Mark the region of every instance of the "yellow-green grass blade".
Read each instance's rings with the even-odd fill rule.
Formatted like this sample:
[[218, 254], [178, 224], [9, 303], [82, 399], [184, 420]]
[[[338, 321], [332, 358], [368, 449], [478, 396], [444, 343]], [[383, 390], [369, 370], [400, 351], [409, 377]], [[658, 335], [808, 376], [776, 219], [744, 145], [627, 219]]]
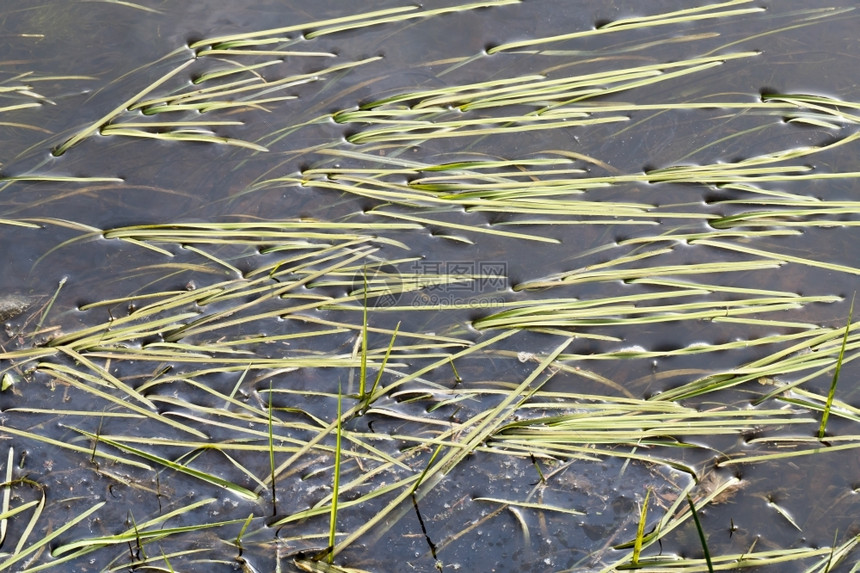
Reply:
[[860, 448], [860, 443], [849, 443], [829, 446], [823, 446], [801, 449], [794, 449], [787, 451], [771, 454], [749, 455], [743, 455], [719, 462], [716, 466], [721, 467], [740, 464], [768, 462], [778, 460], [782, 460], [795, 457], [825, 454]]
[[411, 495], [422, 496], [422, 491], [427, 491], [436, 485], [444, 475], [448, 473], [494, 432], [497, 428], [510, 414], [515, 402], [521, 403], [543, 383], [538, 383], [535, 389], [530, 388], [537, 379], [573, 340], [568, 339], [545, 357], [537, 368], [508, 396], [490, 412], [480, 413], [468, 434], [460, 439], [460, 447], [453, 448], [437, 462], [423, 471], [423, 487], [413, 492], [413, 488], [405, 489], [380, 512], [346, 537], [343, 541], [334, 548], [333, 553], [337, 554], [384, 519], [389, 518], [387, 525], [393, 525], [390, 514]]
[[[342, 424], [342, 399], [343, 395], [339, 386], [337, 404], [336, 423], [335, 432], [336, 440], [331, 504], [329, 538], [329, 542], [327, 550], [327, 555], [329, 564], [333, 562], [336, 537], [338, 507], [341, 472], [341, 452]], [[366, 331], [363, 340], [364, 351], [363, 355], [366, 359]], [[366, 362], [363, 361], [362, 368], [363, 372], [366, 368]]]
[[[479, 342], [465, 349], [434, 362], [429, 365], [412, 372], [387, 385], [378, 391], [382, 394], [387, 394], [402, 385], [419, 378], [425, 374], [446, 365], [450, 360], [454, 360], [483, 350], [511, 336], [515, 331], [507, 331]], [[331, 423], [306, 444], [303, 448], [280, 465], [276, 473], [280, 475], [283, 472], [315, 446], [327, 435], [334, 431], [335, 425]], [[344, 412], [344, 417], [351, 417], [358, 413], [358, 405]]]
[[718, 275], [723, 273], [775, 269], [783, 265], [785, 261], [773, 256], [750, 260], [709, 262], [686, 265], [668, 265], [623, 269], [613, 269], [592, 271], [588, 267], [518, 284], [514, 288], [515, 290], [540, 289], [548, 287], [587, 282], [604, 281], [627, 281], [663, 275], [675, 276], [697, 274], [711, 274]]
[[92, 379], [99, 383], [106, 383], [119, 389], [129, 397], [140, 402], [145, 406], [154, 410], [155, 406], [150, 400], [111, 374], [108, 369], [100, 367], [84, 356], [66, 346], [59, 346], [60, 352], [65, 353], [79, 364], [89, 368], [97, 377]]
[[706, 11], [716, 10], [741, 4], [748, 3], [752, 0], [729, 0], [731, 1], [680, 10], [651, 16], [621, 19], [604, 25], [599, 28], [563, 34], [549, 37], [505, 43], [486, 50], [489, 54], [520, 49], [550, 43], [588, 37], [639, 28], [651, 28], [658, 26], [689, 22], [698, 20], [747, 15], [763, 11], [760, 7], [743, 8], [706, 13]]
[[404, 6], [374, 11], [361, 14], [356, 14], [330, 19], [265, 30], [228, 35], [209, 38], [192, 43], [189, 47], [194, 51], [204, 47], [232, 42], [249, 40], [269, 36], [280, 35], [292, 32], [329, 27], [357, 21], [389, 16], [395, 14], [417, 10], [418, 6]]
[[330, 25], [322, 29], [309, 32], [304, 36], [309, 39], [321, 36], [383, 23], [396, 22], [402, 22], [418, 18], [426, 18], [443, 14], [518, 3], [523, 0], [485, 0], [482, 1], [442, 8], [432, 9], [423, 9], [419, 12], [413, 12], [377, 18], [363, 22], [346, 22]]
[[5, 560], [0, 563], [0, 570], [4, 570], [46, 546], [54, 539], [62, 535], [67, 531], [85, 519], [105, 505], [107, 502], [99, 502], [82, 513], [70, 519], [59, 527], [25, 549], [17, 551]]
[[68, 543], [55, 548], [52, 552], [53, 557], [61, 557], [72, 552], [74, 557], [84, 555], [92, 551], [106, 546], [140, 542], [148, 542], [181, 533], [198, 531], [208, 528], [244, 522], [243, 518], [214, 523], [198, 524], [168, 528], [162, 526], [166, 521], [199, 508], [204, 507], [214, 502], [216, 498], [206, 498], [166, 513], [140, 524], [135, 524], [127, 530], [116, 535], [88, 538]]
[[434, 219], [428, 219], [405, 214], [386, 211], [374, 210], [373, 214], [420, 223], [431, 226], [442, 227], [493, 235], [503, 237], [524, 239], [547, 243], [551, 243], [555, 244], [561, 241], [551, 238], [533, 235], [503, 231], [486, 227], [481, 227], [466, 225], [450, 222], [445, 222]]
[[96, 133], [103, 126], [121, 114], [142, 97], [153, 91], [189, 66], [196, 61], [195, 59], [190, 59], [179, 65], [169, 72], [113, 109], [89, 126], [85, 128], [56, 148], [52, 153], [56, 156], [61, 156], [70, 148]]
[[74, 176], [68, 176], [48, 174], [27, 174], [29, 175], [9, 176], [0, 176], [0, 182], [49, 182], [72, 183], [95, 183], [99, 182], [110, 183], [123, 183], [125, 180], [114, 177], [96, 177]]
[[223, 488], [249, 500], [255, 501], [259, 498], [257, 494], [243, 487], [208, 473], [193, 469], [187, 466], [108, 438], [90, 433], [79, 429], [75, 429], [80, 433], [96, 441], [112, 446], [125, 452], [130, 453], [158, 465], [190, 476]]
[[119, 6], [123, 6], [155, 14], [163, 14], [163, 11], [137, 3], [124, 0], [83, 0], [86, 2], [101, 2], [119, 5]]
[[178, 141], [182, 142], [191, 141], [205, 143], [212, 143], [229, 145], [267, 153], [267, 148], [251, 142], [217, 135], [201, 131], [193, 131], [188, 129], [156, 132], [117, 126], [102, 128], [101, 134], [106, 136], [113, 135], [153, 139], [165, 141]]
[[567, 515], [585, 515], [587, 513], [567, 508], [540, 503], [527, 502], [523, 501], [503, 499], [491, 497], [475, 497], [472, 501], [481, 501], [514, 506], [529, 509], [533, 509], [541, 511], [547, 511], [559, 513]]
[[99, 384], [100, 382], [96, 377], [79, 372], [74, 369], [61, 364], [42, 362], [37, 365], [37, 369], [48, 373], [56, 378], [65, 382], [81, 391], [94, 395], [119, 406], [137, 413], [143, 416], [168, 425], [201, 438], [206, 438], [205, 434], [194, 428], [175, 421], [168, 417], [162, 416], [153, 411], [122, 399], [92, 386], [80, 382], [78, 378]]

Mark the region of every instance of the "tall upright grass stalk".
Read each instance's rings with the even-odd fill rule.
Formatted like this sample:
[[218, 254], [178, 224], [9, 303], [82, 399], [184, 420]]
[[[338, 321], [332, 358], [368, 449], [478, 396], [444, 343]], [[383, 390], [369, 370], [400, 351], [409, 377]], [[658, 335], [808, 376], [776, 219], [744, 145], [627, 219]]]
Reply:
[[341, 451], [342, 429], [342, 399], [343, 395], [341, 387], [339, 383], [338, 389], [336, 427], [336, 440], [334, 456], [334, 464], [329, 533], [329, 542], [327, 552], [327, 559], [329, 563], [333, 563], [336, 538], [338, 505], [341, 471]]
[[239, 555], [240, 557], [243, 550], [242, 539], [246, 532], [253, 518], [253, 513], [251, 513], [246, 519], [236, 537], [234, 542], [236, 546], [239, 550]]
[[273, 430], [273, 407], [272, 403], [273, 397], [273, 384], [270, 380], [267, 412], [268, 416], [267, 422], [268, 430], [268, 442], [270, 469], [271, 489], [273, 512], [273, 516], [277, 516], [277, 495], [276, 486], [275, 463], [274, 435]]
[[714, 569], [709, 550], [705, 533], [702, 527], [695, 504], [689, 494], [687, 492], [686, 499], [689, 505], [702, 548], [707, 566], [708, 573], [713, 573]]
[[91, 125], [70, 138], [53, 150], [54, 156], [61, 156], [72, 147], [76, 145], [85, 139], [95, 134], [99, 129], [110, 121], [119, 114], [126, 110], [138, 100], [151, 92], [181, 72], [195, 61], [194, 59], [189, 59], [169, 72], [153, 83], [143, 89], [127, 100], [123, 102]]
[[245, 518], [227, 520], [223, 522], [205, 523], [195, 523], [187, 526], [165, 527], [165, 523], [174, 518], [193, 512], [198, 509], [210, 505], [217, 500], [213, 498], [205, 498], [180, 507], [140, 523], [133, 523], [131, 527], [120, 533], [113, 535], [98, 536], [81, 539], [66, 543], [54, 548], [52, 552], [53, 556], [62, 559], [56, 563], [83, 556], [105, 547], [127, 545], [132, 542], [137, 543], [142, 547], [149, 543], [175, 535], [231, 525], [237, 525], [245, 522]]
[[359, 385], [358, 395], [360, 400], [364, 400], [366, 395], [367, 358], [367, 337], [368, 320], [367, 311], [368, 301], [367, 302], [368, 289], [366, 267], [362, 273], [363, 283], [363, 294], [362, 315], [361, 346]]
[[59, 295], [60, 291], [67, 281], [68, 277], [63, 276], [58, 283], [57, 288], [51, 298], [46, 305], [43, 311], [35, 329], [35, 333], [41, 331], [42, 327], [47, 316], [56, 300]]
[[856, 294], [852, 296], [852, 301], [849, 310], [848, 317], [835, 367], [833, 376], [822, 413], [821, 423], [818, 432], [818, 436], [819, 440], [824, 440], [827, 422], [829, 418], [844, 357], [847, 342], [852, 321], [854, 301]]
[[390, 341], [371, 388], [369, 392], [362, 398], [363, 406], [359, 411], [363, 410], [367, 410], [373, 400], [384, 373], [393, 348], [398, 333], [402, 322], [398, 321], [392, 334]]

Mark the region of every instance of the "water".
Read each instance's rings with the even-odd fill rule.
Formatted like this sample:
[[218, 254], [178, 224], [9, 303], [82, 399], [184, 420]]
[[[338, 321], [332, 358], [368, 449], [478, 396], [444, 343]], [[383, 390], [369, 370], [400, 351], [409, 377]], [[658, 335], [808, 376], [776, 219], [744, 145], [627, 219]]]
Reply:
[[[250, 276], [297, 249], [272, 253], [266, 250], [278, 240], [243, 245], [192, 245], [192, 241], [154, 244], [171, 255], [103, 236], [101, 230], [148, 224], [248, 222], [301, 218], [354, 224], [403, 222], [381, 212], [437, 221], [417, 228], [372, 233], [401, 242], [407, 249], [377, 241], [378, 257], [416, 259], [389, 266], [405, 277], [407, 273], [466, 272], [492, 275], [459, 288], [450, 285], [402, 294], [395, 310], [371, 312], [370, 347], [380, 361], [399, 320], [402, 331], [383, 385], [498, 332], [476, 330], [471, 323], [503, 308], [499, 305], [575, 296], [582, 301], [661, 291], [662, 287], [612, 279], [520, 291], [518, 287], [666, 245], [672, 250], [626, 267], [748, 260], [748, 255], [691, 242], [638, 246], [629, 241], [671, 232], [713, 231], [704, 216], [727, 216], [751, 209], [728, 201], [751, 198], [753, 193], [707, 185], [632, 182], [592, 189], [574, 197], [655, 207], [654, 216], [593, 225], [590, 218], [461, 209], [434, 212], [341, 191], [338, 169], [403, 169], [378, 180], [395, 186], [438, 174], [417, 165], [575, 155], [573, 165], [591, 176], [635, 174], [672, 165], [718, 164], [810, 145], [824, 145], [854, 132], [790, 123], [758, 108], [632, 111], [626, 121], [484, 136], [354, 145], [345, 141], [371, 128], [365, 124], [314, 120], [398, 94], [542, 73], [549, 78], [750, 50], [760, 53], [649, 87], [608, 94], [593, 101], [604, 104], [702, 101], [760, 102], [762, 93], [816, 93], [856, 102], [853, 13], [837, 6], [829, 12], [810, 9], [804, 2], [767, 3], [765, 13], [593, 36], [489, 55], [495, 45], [589, 28], [636, 15], [614, 3], [527, 2], [393, 23], [303, 40], [297, 47], [333, 55], [287, 59], [258, 71], [268, 81], [382, 55], [379, 59], [271, 94], [295, 97], [216, 116], [243, 126], [217, 126], [220, 136], [261, 143], [268, 153], [230, 146], [92, 135], [57, 158], [50, 151], [192, 56], [186, 46], [199, 39], [335, 18], [353, 12], [337, 2], [154, 3], [154, 13], [111, 2], [4, 7], [1, 37], [6, 85], [29, 81], [23, 74], [80, 76], [32, 83], [42, 105], [1, 113], [0, 171], [5, 177], [31, 173], [117, 179], [96, 182], [8, 182], [0, 195], [0, 219], [34, 223], [38, 228], [0, 225], [5, 254], [0, 293], [38, 297], [46, 318], [34, 310], [10, 319], [5, 353], [134, 314], [146, 299], [129, 304], [125, 297], [163, 292], [205, 292], [211, 285]], [[164, 360], [138, 360], [112, 346], [95, 367], [142, 391], [155, 407], [145, 406], [146, 413], [127, 409], [135, 401], [114, 384], [98, 387], [116, 401], [96, 397], [62, 377], [66, 371], [95, 371], [72, 356], [47, 353], [38, 359], [55, 367], [24, 377], [19, 358], [2, 366], [17, 382], [2, 394], [1, 420], [13, 451], [14, 505], [40, 500], [48, 502], [27, 545], [102, 501], [108, 503], [50, 543], [52, 549], [75, 540], [119, 533], [170, 512], [212, 498], [154, 527], [213, 524], [211, 528], [142, 544], [117, 541], [71, 562], [77, 571], [122, 567], [164, 552], [177, 570], [292, 570], [293, 559], [315, 555], [328, 545], [328, 514], [289, 519], [330, 495], [333, 439], [280, 471], [275, 500], [265, 482], [270, 472], [266, 414], [270, 399], [279, 427], [277, 466], [333, 419], [338, 388], [356, 392], [356, 370], [304, 367], [296, 369], [250, 368], [227, 350], [253, 352], [253, 360], [354, 355], [360, 327], [355, 311], [322, 308], [277, 315], [300, 299], [273, 298], [229, 318], [268, 312], [265, 318], [190, 334], [180, 342], [212, 345], [199, 363]], [[602, 455], [593, 460], [558, 461], [500, 454], [506, 443], [490, 440], [416, 500], [404, 499], [390, 515], [338, 555], [337, 564], [370, 570], [599, 570], [624, 554], [613, 547], [634, 537], [641, 502], [653, 488], [649, 528], [693, 479], [686, 471]], [[543, 388], [546, 391], [632, 398], [654, 397], [705, 375], [725, 371], [770, 355], [774, 346], [757, 345], [701, 355], [668, 355], [691, 344], [727, 344], [797, 331], [788, 326], [744, 322], [744, 316], [837, 328], [845, 324], [857, 274], [793, 263], [778, 268], [677, 277], [747, 289], [780, 290], [805, 296], [837, 295], [841, 301], [741, 316], [739, 323], [696, 319], [619, 328], [613, 325], [579, 325], [565, 365]], [[765, 439], [814, 436], [819, 412], [799, 408], [794, 417], [815, 419], [807, 425], [754, 428], [743, 435], [675, 436], [698, 447], [678, 450], [657, 449], [699, 475], [739, 476], [742, 485], [700, 513], [714, 555], [838, 544], [858, 534], [856, 448], [760, 464], [715, 467], [716, 462], [773, 449]], [[490, 346], [488, 353], [446, 363], [384, 396], [368, 413], [347, 422], [353, 434], [343, 479], [357, 480], [341, 500], [340, 539], [363, 525], [395, 497], [395, 492], [350, 508], [347, 502], [381, 485], [360, 479], [377, 464], [357, 458], [365, 442], [388, 456], [406, 456], [410, 469], [394, 468], [377, 478], [387, 484], [428, 466], [436, 444], [420, 442], [500, 404], [500, 389], [518, 386], [562, 339], [556, 334], [524, 332]], [[740, 241], [740, 245], [849, 267], [859, 260], [853, 228], [858, 210], [821, 216], [835, 221], [833, 227], [800, 227], [801, 234]], [[858, 181], [853, 177], [767, 183], [769, 191], [828, 200], [853, 201]], [[259, 494], [255, 500], [94, 441], [94, 434], [188, 465]], [[854, 362], [845, 361], [837, 397], [855, 411], [831, 418], [828, 433], [853, 444], [857, 405]], [[764, 379], [684, 402], [699, 411], [748, 405], [768, 389]], [[362, 286], [354, 270], [317, 278], [287, 294], [312, 299], [343, 294]], [[201, 74], [230, 67], [227, 58], [198, 59], [152, 94], [191, 88]], [[702, 556], [696, 532], [689, 521], [662, 542], [663, 555]], [[814, 156], [817, 172], [854, 172], [852, 143]], [[197, 319], [257, 300], [251, 294], [188, 306]], [[151, 350], [181, 330], [180, 324], [134, 337], [123, 344]], [[467, 120], [526, 112], [526, 104], [460, 113]], [[12, 520], [2, 551], [10, 553], [32, 514]], [[41, 550], [11, 567], [18, 571], [63, 557]], [[642, 349], [655, 357], [607, 361], [594, 355]], [[558, 244], [500, 236], [446, 225], [535, 235]], [[583, 514], [501, 505], [498, 499], [563, 508]], [[692, 294], [686, 302], [733, 301], [734, 294]], [[655, 14], [687, 7], [673, 0], [649, 4], [647, 12]], [[802, 387], [827, 393], [830, 372], [825, 372]], [[535, 182], [521, 171], [541, 168], [510, 167], [492, 172]], [[517, 416], [553, 416], [554, 408], [518, 411]], [[137, 112], [121, 111], [120, 121], [153, 121]], [[166, 419], [204, 430], [194, 437]], [[206, 360], [231, 367], [203, 373]], [[235, 542], [250, 514], [241, 551]], [[362, 191], [392, 190], [365, 181]], [[400, 2], [375, 3], [374, 9], [403, 6]], [[79, 449], [31, 438], [38, 434]], [[547, 167], [549, 180], [569, 176]], [[431, 308], [438, 303], [472, 308]]]

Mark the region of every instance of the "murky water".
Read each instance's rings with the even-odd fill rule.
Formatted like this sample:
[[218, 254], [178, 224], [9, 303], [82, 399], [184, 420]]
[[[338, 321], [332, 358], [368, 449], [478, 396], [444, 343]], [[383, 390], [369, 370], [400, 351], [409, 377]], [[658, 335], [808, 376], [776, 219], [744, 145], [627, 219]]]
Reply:
[[[337, 2], [49, 2], [27, 7], [0, 1], [0, 87], [28, 82], [40, 96], [11, 95], [0, 104], [39, 103], [0, 113], [0, 174], [107, 178], [96, 182], [3, 181], [0, 218], [31, 226], [0, 225], [4, 263], [0, 291], [34, 303], [9, 318], [4, 353], [135, 313], [126, 297], [164, 291], [191, 292], [264, 268], [282, 255], [257, 244], [211, 246], [158, 243], [167, 253], [103, 236], [102, 231], [133, 225], [309, 219], [357, 224], [397, 222], [397, 215], [426, 217], [419, 228], [375, 233], [406, 246], [379, 242], [381, 259], [415, 258], [392, 268], [398, 272], [487, 274], [466, 288], [428, 288], [396, 296], [394, 312], [373, 311], [369, 347], [384, 351], [399, 320], [403, 331], [445, 337], [456, 350], [498, 333], [472, 325], [507, 305], [564, 297], [588, 300], [660, 292], [662, 287], [629, 280], [594, 280], [530, 289], [520, 287], [657, 248], [634, 243], [667, 232], [701, 233], [714, 230], [706, 218], [747, 213], [750, 190], [684, 183], [626, 182], [582, 193], [585, 200], [641, 203], [655, 208], [653, 217], [612, 222], [460, 207], [437, 211], [391, 204], [370, 193], [438, 174], [420, 166], [463, 161], [546, 158], [556, 151], [576, 154], [574, 166], [593, 176], [632, 174], [668, 166], [713, 164], [836, 141], [857, 129], [795, 124], [754, 107], [764, 93], [812, 93], [857, 102], [857, 14], [847, 6], [810, 7], [804, 2], [764, 2], [762, 14], [641, 28], [488, 55], [499, 44], [589, 29], [638, 14], [622, 3], [540, 0], [395, 22], [303, 40], [297, 46], [321, 55], [294, 57], [256, 72], [267, 81], [368, 60], [271, 93], [292, 99], [222, 113], [218, 135], [267, 146], [267, 153], [228, 145], [91, 135], [58, 157], [50, 151], [114, 109], [125, 122], [149, 117], [116, 107], [192, 57], [187, 46], [196, 40], [346, 16], [360, 9]], [[338, 388], [355, 393], [357, 380], [341, 368], [233, 369], [182, 379], [198, 365], [100, 356], [97, 365], [134, 388], [145, 387], [146, 410], [205, 429], [203, 437], [125, 407], [135, 400], [113, 387], [97, 400], [59, 375], [83, 366], [76, 356], [45, 357], [60, 374], [23, 377], [8, 359], [1, 365], [17, 382], [3, 391], [0, 435], [13, 450], [14, 505], [48, 500], [35, 532], [43, 536], [104, 500], [105, 505], [10, 570], [52, 563], [51, 549], [84, 538], [113, 535], [209, 498], [213, 501], [170, 518], [163, 527], [213, 523], [213, 527], [160, 540], [130, 538], [71, 561], [76, 571], [120, 569], [135, 561], [166, 568], [163, 552], [177, 571], [294, 570], [293, 558], [315, 556], [327, 546], [328, 515], [288, 519], [331, 495], [332, 443], [280, 472], [275, 501], [263, 482], [271, 472], [264, 413], [270, 403], [285, 424], [277, 464], [331, 420]], [[634, 538], [645, 491], [652, 489], [651, 525], [693, 479], [683, 470], [606, 456], [565, 461], [498, 454], [510, 445], [497, 435], [428, 492], [409, 500], [335, 559], [343, 566], [369, 570], [598, 571], [622, 555], [617, 546]], [[793, 332], [790, 322], [839, 328], [845, 324], [858, 275], [832, 268], [858, 262], [857, 209], [836, 214], [833, 226], [801, 227], [801, 234], [742, 240], [742, 245], [826, 263], [695, 275], [698, 283], [842, 298], [744, 316], [787, 324], [694, 320], [642, 324], [621, 331], [612, 324], [577, 324], [565, 365], [541, 390], [632, 398], [654, 397], [710, 373], [727, 371], [775, 353], [773, 346], [757, 345], [706, 354], [677, 354], [690, 344], [717, 345]], [[404, 143], [348, 144], [371, 127], [319, 118], [395, 95], [535, 74], [553, 78], [745, 51], [759, 54], [634, 91], [636, 104], [736, 100], [751, 108], [637, 109], [621, 122], [480, 136], [418, 139]], [[830, 546], [858, 535], [858, 459], [855, 448], [773, 462], [713, 467], [737, 454], [756, 454], [778, 438], [813, 435], [818, 425], [785, 425], [733, 435], [676, 435], [694, 447], [670, 454], [679, 466], [741, 482], [700, 515], [714, 554]], [[413, 451], [412, 467], [430, 465], [436, 444], [386, 436], [430, 436], [500, 403], [499, 387], [516, 387], [561, 340], [557, 333], [523, 332], [491, 346], [489, 353], [433, 370], [393, 392], [347, 424], [359, 451], [365, 441], [390, 457]], [[276, 314], [285, 303], [279, 297], [246, 312], [270, 312], [266, 319], [175, 337], [189, 344], [274, 337], [272, 343], [235, 345], [258, 358], [348, 356], [356, 347], [356, 329], [324, 332], [323, 321], [356, 324], [353, 310], [308, 310], [304, 321]], [[261, 495], [253, 502], [213, 484], [94, 442], [92, 436], [139, 438], [132, 446], [191, 466]], [[768, 191], [835, 201], [855, 201], [859, 181], [853, 177], [769, 183]], [[744, 261], [747, 255], [691, 240], [632, 267]], [[854, 411], [832, 419], [828, 434], [855, 444], [859, 390], [856, 364], [845, 361], [837, 397]], [[699, 411], [748, 405], [768, 389], [765, 379], [685, 402]], [[152, 93], [193, 88], [194, 78], [232, 64], [225, 58], [198, 58]], [[356, 275], [318, 277], [298, 290], [300, 296], [341, 295], [362, 286]], [[701, 557], [701, 544], [690, 521], [662, 543], [662, 555]], [[815, 155], [815, 169], [832, 173], [857, 171], [855, 144]], [[331, 185], [344, 169], [402, 169], [350, 193]], [[338, 531], [354, 532], [395, 495], [386, 492], [371, 505], [342, 510]], [[369, 471], [356, 454], [344, 467], [344, 479], [358, 480], [343, 504], [370, 490], [359, 478]], [[130, 349], [157, 345], [186, 327], [177, 325], [127, 342]], [[731, 306], [733, 294], [691, 293], [685, 302]], [[233, 309], [239, 302], [229, 299], [192, 305], [197, 316]], [[10, 553], [28, 522], [14, 518], [0, 552]], [[391, 367], [401, 377], [439, 358], [429, 354]], [[595, 359], [597, 354], [634, 350], [655, 354], [634, 360]], [[605, 107], [635, 99], [626, 89], [594, 100]], [[462, 112], [469, 119], [520, 113], [526, 106], [511, 109]], [[687, 2], [649, 2], [647, 14], [680, 10]], [[805, 390], [827, 394], [830, 372], [809, 381]], [[545, 241], [478, 233], [474, 229], [530, 234]], [[127, 459], [120, 463], [94, 454], [100, 448]], [[773, 571], [804, 570], [806, 563], [775, 566]], [[406, 4], [374, 1], [375, 11]], [[409, 473], [392, 471], [381, 480], [404, 479]], [[549, 406], [533, 416], [557, 414]]]

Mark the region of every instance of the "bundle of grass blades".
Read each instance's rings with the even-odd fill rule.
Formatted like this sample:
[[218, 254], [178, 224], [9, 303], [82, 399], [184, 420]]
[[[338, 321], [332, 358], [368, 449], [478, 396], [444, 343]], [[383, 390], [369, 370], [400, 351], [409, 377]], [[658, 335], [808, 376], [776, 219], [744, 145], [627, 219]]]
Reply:
[[[316, 64], [315, 71], [288, 74], [273, 80], [266, 79], [259, 71], [299, 58], [321, 61], [336, 59], [338, 54], [308, 49], [303, 44], [308, 40], [354, 29], [364, 29], [382, 24], [434, 17], [442, 14], [492, 5], [504, 5], [518, 0], [497, 0], [431, 10], [420, 10], [413, 6], [388, 9], [267, 30], [202, 39], [168, 54], [161, 60], [178, 61], [169, 71], [101, 118], [62, 143], [54, 151], [54, 155], [61, 155], [81, 141], [95, 134], [228, 144], [259, 151], [267, 151], [265, 147], [252, 142], [217, 135], [213, 127], [242, 124], [235, 121], [197, 120], [178, 121], [162, 120], [160, 114], [226, 112], [238, 109], [266, 109], [271, 105], [295, 98], [283, 91], [305, 83], [323, 81], [331, 74], [378, 61], [379, 56], [336, 64]], [[155, 93], [181, 73], [198, 69], [192, 86], [175, 88], [167, 93]], [[142, 122], [129, 120], [129, 112], [138, 112], [144, 116], [155, 116], [154, 120]], [[217, 69], [210, 66], [209, 61], [218, 61]]]

